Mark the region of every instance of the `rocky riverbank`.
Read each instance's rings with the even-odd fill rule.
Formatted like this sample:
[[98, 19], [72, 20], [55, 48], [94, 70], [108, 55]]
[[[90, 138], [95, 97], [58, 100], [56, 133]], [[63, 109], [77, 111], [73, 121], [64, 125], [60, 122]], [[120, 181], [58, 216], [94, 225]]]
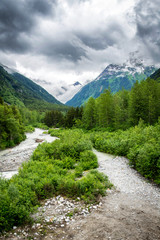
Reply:
[[[48, 239], [48, 235], [52, 234], [50, 239], [55, 239], [54, 237], [60, 235], [64, 240], [64, 234], [67, 227], [71, 226], [75, 223], [84, 219], [93, 212], [95, 212], [102, 207], [102, 203], [103, 199], [96, 204], [84, 204], [80, 199], [74, 200], [62, 197], [63, 196], [57, 196], [41, 202], [42, 206], [38, 209], [37, 213], [33, 214], [32, 217], [34, 224], [23, 227], [13, 227], [13, 230], [8, 233], [4, 233], [4, 236], [1, 236], [0, 239], [10, 239], [14, 240], [23, 239]], [[76, 227], [75, 230], [80, 228]]]
[[98, 170], [102, 172], [108, 176], [110, 181], [114, 184], [115, 188], [111, 190], [107, 190], [107, 196], [99, 200], [99, 203], [92, 205], [86, 205], [78, 199], [74, 200], [69, 199], [59, 196], [41, 202], [42, 206], [38, 210], [32, 217], [34, 223], [29, 226], [21, 227], [14, 227], [12, 231], [0, 237], [0, 239], [16, 240], [21, 239], [29, 239], [40, 240], [44, 239], [49, 240], [92, 240], [96, 239], [103, 240], [160, 240], [160, 189], [156, 186], [148, 182], [133, 169], [129, 167], [127, 158], [117, 157], [102, 153], [94, 150], [94, 151], [98, 158], [99, 164]]
[[[8, 149], [1, 151], [0, 152], [0, 174], [2, 174], [2, 176], [10, 178], [10, 177], [18, 171], [18, 169], [24, 161], [28, 161], [30, 158], [33, 152], [39, 144], [45, 141], [50, 142], [55, 141], [53, 140], [57, 139], [56, 137], [52, 137], [48, 134], [43, 134], [44, 130], [36, 128], [34, 132], [32, 133], [27, 133], [26, 136], [27, 137], [25, 141], [21, 142], [20, 144], [13, 148]], [[38, 139], [39, 141], [36, 140]]]

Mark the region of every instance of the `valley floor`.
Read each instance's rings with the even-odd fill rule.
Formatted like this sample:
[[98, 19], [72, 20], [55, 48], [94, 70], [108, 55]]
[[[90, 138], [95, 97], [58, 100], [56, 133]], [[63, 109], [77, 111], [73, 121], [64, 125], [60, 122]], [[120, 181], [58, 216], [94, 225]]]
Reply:
[[[101, 199], [102, 205], [93, 208], [89, 214], [79, 215], [73, 221], [55, 226], [55, 223], [51, 222], [47, 225], [42, 223], [35, 225], [34, 229], [31, 227], [18, 228], [9, 233], [7, 237], [0, 237], [0, 239], [18, 240], [19, 239], [35, 239], [40, 240], [44, 239], [49, 240], [58, 240], [62, 239], [67, 240], [96, 240], [94, 239], [103, 240], [160, 240], [160, 189], [157, 187], [149, 183], [134, 170], [128, 166], [128, 160], [122, 157], [116, 157], [103, 153], [97, 152], [95, 149], [94, 151], [98, 158], [99, 162], [99, 171], [104, 172], [109, 178], [116, 188], [112, 190], [107, 190], [107, 196]], [[53, 210], [52, 205], [49, 210], [49, 215], [52, 215]], [[59, 204], [62, 206], [63, 202]], [[65, 205], [66, 201], [64, 201]]]
[[[115, 157], [107, 154], [94, 151], [98, 158], [100, 166], [99, 165], [99, 170], [107, 175], [115, 187], [115, 190], [109, 191], [107, 196], [103, 200], [102, 207], [88, 215], [87, 217], [73, 223], [73, 224], [66, 228], [64, 236], [57, 239], [63, 239], [67, 240], [71, 239], [76, 240], [92, 240], [96, 239], [101, 240], [110, 240], [108, 239], [117, 240], [160, 240], [160, 189], [157, 187], [149, 183], [134, 170], [128, 166], [128, 160], [122, 157]], [[55, 239], [51, 234], [45, 239]]]

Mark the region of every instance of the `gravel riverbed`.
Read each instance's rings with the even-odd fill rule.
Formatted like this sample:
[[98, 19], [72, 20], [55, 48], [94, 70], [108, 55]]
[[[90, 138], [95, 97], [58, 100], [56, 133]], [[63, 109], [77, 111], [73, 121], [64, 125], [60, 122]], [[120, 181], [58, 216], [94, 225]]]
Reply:
[[117, 157], [94, 150], [94, 152], [97, 156], [99, 160], [99, 171], [104, 173], [108, 176], [110, 180], [115, 186], [117, 191], [127, 194], [132, 197], [141, 200], [141, 199], [160, 209], [160, 190], [157, 186], [150, 183], [144, 178], [135, 170], [129, 166], [128, 161], [129, 160], [123, 157]]
[[5, 177], [8, 178], [9, 178], [13, 175], [18, 172], [18, 168], [21, 166], [22, 162], [27, 161], [29, 160], [33, 152], [40, 143], [35, 141], [38, 139], [44, 142], [44, 141], [51, 142], [58, 138], [54, 137], [52, 137], [48, 134], [46, 134], [42, 133], [46, 130], [35, 128], [35, 131], [32, 133], [27, 133], [26, 136], [27, 137], [26, 140], [25, 140], [15, 147], [1, 151], [0, 152], [0, 174]]
[[128, 160], [123, 157], [117, 157], [94, 150], [92, 151], [98, 156], [99, 166], [98, 170], [102, 172], [108, 176], [110, 181], [114, 184], [114, 188], [111, 190], [107, 190], [107, 196], [100, 199], [99, 204], [91, 205], [85, 205], [81, 202], [64, 198], [60, 196], [49, 199], [42, 202], [42, 206], [33, 217], [35, 222], [33, 226], [29, 226], [14, 228], [13, 230], [5, 235], [0, 237], [0, 239], [19, 240], [17, 239], [54, 240], [96, 240], [94, 239], [103, 240], [160, 240], [160, 189], [156, 186], [148, 182], [133, 169], [128, 164]]

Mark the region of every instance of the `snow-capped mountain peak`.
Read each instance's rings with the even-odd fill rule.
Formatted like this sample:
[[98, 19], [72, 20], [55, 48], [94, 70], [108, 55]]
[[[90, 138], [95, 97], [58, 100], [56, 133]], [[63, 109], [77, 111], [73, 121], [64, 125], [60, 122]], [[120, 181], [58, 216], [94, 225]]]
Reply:
[[96, 98], [106, 89], [110, 88], [113, 93], [115, 93], [120, 90], [124, 88], [125, 89], [131, 89], [131, 88], [136, 81], [136, 80], [140, 81], [150, 76], [156, 69], [153, 65], [146, 65], [140, 56], [137, 57], [138, 53], [139, 52], [134, 52], [129, 55], [129, 58], [125, 63], [121, 64], [112, 64], [108, 65], [100, 75], [94, 80], [88, 84], [83, 87], [71, 100], [66, 103], [70, 106], [79, 106], [85, 102], [87, 101], [90, 96]]

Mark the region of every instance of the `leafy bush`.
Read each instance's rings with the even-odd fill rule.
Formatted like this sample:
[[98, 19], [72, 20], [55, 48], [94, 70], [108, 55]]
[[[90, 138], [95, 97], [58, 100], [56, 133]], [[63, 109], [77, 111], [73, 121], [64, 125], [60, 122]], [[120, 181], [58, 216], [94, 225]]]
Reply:
[[35, 128], [33, 126], [29, 125], [27, 126], [25, 126], [24, 131], [27, 132], [31, 132], [29, 133], [34, 132]]
[[[58, 139], [51, 143], [41, 143], [34, 152], [30, 161], [23, 163], [22, 167], [19, 169], [19, 173], [9, 180], [0, 179], [0, 231], [9, 230], [12, 226], [21, 224], [27, 221], [30, 221], [30, 214], [39, 204], [39, 200], [50, 197], [54, 195], [59, 195], [59, 194], [74, 198], [79, 197], [86, 202], [95, 201], [99, 195], [105, 195], [106, 189], [112, 186], [108, 180], [108, 178], [102, 174], [92, 169], [98, 166], [97, 158], [91, 150], [92, 146], [88, 136], [84, 134], [82, 130], [66, 130], [62, 132], [61, 129], [61, 139]], [[87, 174], [83, 175], [84, 170], [91, 170]]]
[[85, 170], [93, 169], [98, 167], [98, 163], [96, 155], [91, 151], [87, 150], [82, 152], [81, 151], [80, 158], [80, 164], [85, 172]]
[[0, 102], [0, 149], [4, 149], [8, 147], [11, 147], [19, 143], [25, 139], [26, 137], [24, 133], [24, 127], [22, 121], [22, 117], [17, 107], [8, 105], [3, 103], [2, 105]]
[[60, 129], [50, 128], [48, 132], [51, 136], [55, 136], [60, 138], [60, 136], [61, 138], [64, 133], [64, 130]]
[[33, 123], [33, 127], [40, 128], [46, 130], [50, 129], [48, 127], [48, 126], [43, 123], [38, 122], [34, 124]]
[[160, 122], [153, 126], [145, 126], [141, 121], [139, 125], [131, 128], [125, 131], [120, 131], [109, 133], [111, 132], [95, 132], [90, 134], [90, 138], [95, 148], [101, 151], [113, 154], [127, 156], [130, 162], [130, 165], [134, 167], [138, 171], [145, 177], [155, 181], [158, 184], [160, 184]]

